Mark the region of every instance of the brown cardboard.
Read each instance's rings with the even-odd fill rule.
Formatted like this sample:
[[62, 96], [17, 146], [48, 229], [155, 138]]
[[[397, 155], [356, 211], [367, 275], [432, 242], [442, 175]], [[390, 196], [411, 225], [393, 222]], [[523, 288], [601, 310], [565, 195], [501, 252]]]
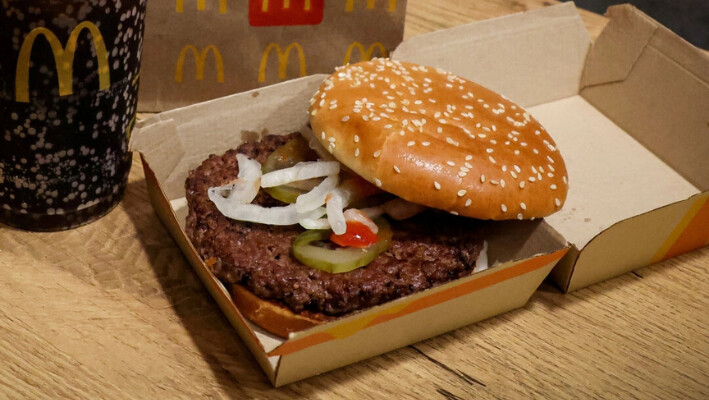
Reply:
[[147, 16], [139, 101], [140, 111], [162, 111], [315, 73], [328, 73], [336, 66], [344, 62], [388, 55], [402, 40], [407, 0], [357, 0], [335, 1], [315, 0], [251, 0], [244, 2], [221, 0], [172, 0], [149, 2]]
[[[274, 384], [280, 385], [377, 354], [523, 305], [560, 256], [565, 253], [564, 242], [549, 225], [572, 242], [573, 248], [554, 271], [555, 281], [568, 291], [703, 245], [709, 241], [709, 195], [702, 183], [707, 170], [680, 169], [681, 160], [666, 161], [665, 151], [651, 152], [653, 134], [646, 137], [632, 129], [640, 109], [661, 100], [648, 93], [625, 106], [626, 113], [609, 109], [613, 101], [596, 88], [633, 91], [621, 83], [642, 78], [649, 87], [657, 80], [702, 76], [708, 65], [687, 49], [674, 51], [674, 68], [659, 70], [670, 76], [635, 75], [641, 64], [652, 72], [652, 65], [641, 60], [649, 47], [628, 52], [640, 55], [619, 59], [621, 67], [594, 54], [611, 54], [600, 41], [593, 47], [573, 4], [566, 4], [477, 23], [414, 38], [400, 45], [393, 57], [447, 69], [517, 98], [546, 126], [568, 163], [570, 193], [563, 211], [543, 221], [510, 222], [506, 228], [519, 243], [506, 243], [490, 232], [490, 258], [497, 265], [481, 273], [292, 335], [285, 341], [266, 334], [243, 319], [219, 282], [210, 275], [185, 236], [179, 221], [184, 221], [183, 183], [187, 172], [210, 154], [230, 149], [246, 137], [268, 133], [288, 133], [305, 125], [307, 100], [324, 76], [312, 76], [167, 112], [138, 124], [130, 147], [143, 153], [152, 202], [168, 228]], [[661, 135], [686, 135], [687, 140], [664, 141], [679, 153], [706, 138], [706, 128], [680, 133], [683, 123]], [[689, 98], [677, 97], [673, 101], [706, 103], [706, 78], [694, 79], [699, 88]], [[693, 106], [686, 106], [688, 121], [700, 120], [706, 114], [695, 115]], [[628, 17], [639, 27], [639, 36], [648, 38], [646, 25]], [[625, 16], [640, 13], [632, 8], [623, 7]], [[585, 86], [585, 77], [593, 77], [595, 84]], [[413, 324], [423, 318], [432, 323]], [[627, 71], [628, 60], [636, 66]], [[610, 72], [602, 71], [604, 61]], [[491, 229], [506, 224], [490, 224]]]

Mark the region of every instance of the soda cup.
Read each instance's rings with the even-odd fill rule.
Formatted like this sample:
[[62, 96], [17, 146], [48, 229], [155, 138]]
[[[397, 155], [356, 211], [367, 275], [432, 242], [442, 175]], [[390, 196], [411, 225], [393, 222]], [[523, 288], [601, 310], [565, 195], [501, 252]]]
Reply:
[[0, 223], [28, 230], [49, 231], [68, 229], [93, 221], [110, 211], [120, 200], [125, 189], [131, 164], [131, 154], [127, 149], [129, 136], [135, 122], [141, 54], [147, 0], [2, 0], [0, 16]]

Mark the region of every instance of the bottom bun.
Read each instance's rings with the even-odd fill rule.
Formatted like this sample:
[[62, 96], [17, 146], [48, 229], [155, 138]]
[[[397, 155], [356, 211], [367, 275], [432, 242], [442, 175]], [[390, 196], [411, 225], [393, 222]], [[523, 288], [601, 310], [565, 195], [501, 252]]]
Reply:
[[306, 311], [295, 313], [284, 305], [276, 301], [261, 299], [243, 286], [238, 284], [232, 284], [232, 288], [231, 293], [233, 301], [241, 313], [252, 322], [267, 331], [273, 334], [284, 338], [288, 338], [289, 334], [295, 332], [300, 331], [337, 318], [323, 314]]

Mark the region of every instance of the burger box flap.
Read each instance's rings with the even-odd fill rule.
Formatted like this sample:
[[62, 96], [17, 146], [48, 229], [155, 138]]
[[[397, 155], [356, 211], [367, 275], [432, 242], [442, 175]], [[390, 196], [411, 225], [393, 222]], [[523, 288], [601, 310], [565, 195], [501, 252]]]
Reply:
[[[210, 272], [184, 233], [187, 205], [184, 196], [184, 183], [189, 170], [197, 166], [211, 154], [220, 154], [246, 140], [256, 138], [268, 133], [285, 134], [301, 129], [307, 124], [309, 100], [326, 75], [315, 75], [162, 113], [138, 124], [131, 137], [130, 148], [141, 153], [150, 197], [158, 215], [273, 383], [277, 386], [320, 373], [436, 335], [524, 305], [534, 291], [568, 249], [566, 241], [542, 220], [484, 223], [481, 229], [488, 245], [487, 256], [490, 268], [467, 277], [293, 334], [286, 340], [273, 336], [247, 321], [234, 305], [226, 288]], [[412, 323], [422, 318], [432, 322], [426, 325]]]
[[567, 164], [570, 185], [568, 197], [562, 210], [545, 220], [574, 246], [552, 272], [552, 278], [564, 291], [572, 291], [707, 244], [709, 239], [709, 125], [706, 120], [709, 107], [709, 57], [630, 5], [615, 6], [608, 9], [609, 23], [593, 46], [572, 3], [559, 5], [419, 36], [403, 42], [393, 54], [394, 58], [440, 67], [480, 83], [517, 101], [541, 122], [555, 140]]

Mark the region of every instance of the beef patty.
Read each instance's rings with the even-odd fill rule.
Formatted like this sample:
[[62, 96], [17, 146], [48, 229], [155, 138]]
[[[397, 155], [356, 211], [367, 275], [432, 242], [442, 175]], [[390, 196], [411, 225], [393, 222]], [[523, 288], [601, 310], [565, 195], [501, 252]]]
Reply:
[[[297, 135], [297, 133], [285, 136], [270, 135], [257, 142], [247, 142], [221, 156], [212, 155], [188, 175], [186, 183], [186, 193], [189, 209], [187, 220], [187, 234], [203, 259], [217, 259], [212, 267], [213, 273], [224, 282], [242, 284], [261, 298], [281, 301], [295, 312], [306, 310], [335, 316], [383, 303], [470, 274], [482, 247], [482, 240], [475, 234], [478, 221], [453, 216], [440, 212], [428, 211], [405, 221], [391, 221], [393, 236], [391, 247], [367, 266], [345, 273], [333, 274], [305, 266], [291, 255], [291, 246], [294, 238], [305, 230], [298, 225], [288, 226], [275, 226], [231, 220], [220, 213], [207, 196], [208, 188], [225, 184], [234, 179], [238, 173], [237, 152], [263, 163], [272, 151]], [[284, 205], [261, 190], [253, 203], [266, 206]]]

